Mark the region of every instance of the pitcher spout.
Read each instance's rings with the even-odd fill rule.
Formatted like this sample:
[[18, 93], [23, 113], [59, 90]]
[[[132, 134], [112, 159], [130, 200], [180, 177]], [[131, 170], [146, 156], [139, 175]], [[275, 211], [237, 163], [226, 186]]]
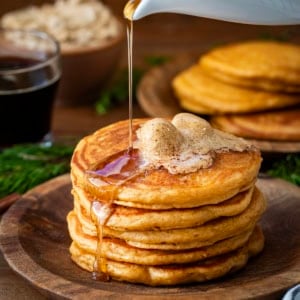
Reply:
[[[137, 20], [152, 14], [163, 13], [175, 13], [184, 14], [219, 20], [249, 24], [264, 25], [285, 25], [300, 24], [300, 0], [287, 0], [283, 1], [279, 0], [211, 0], [207, 1], [197, 0], [130, 0], [125, 7], [124, 11], [125, 17], [131, 20]], [[126, 7], [131, 9], [130, 13], [125, 13]]]

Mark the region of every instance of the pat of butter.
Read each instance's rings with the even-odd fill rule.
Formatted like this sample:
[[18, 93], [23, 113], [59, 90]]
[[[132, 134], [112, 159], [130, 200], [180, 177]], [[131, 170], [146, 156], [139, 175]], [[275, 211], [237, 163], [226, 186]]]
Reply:
[[228, 133], [212, 128], [209, 123], [205, 120], [192, 114], [186, 113], [181, 113], [174, 116], [172, 121], [160, 118], [155, 118], [146, 122], [138, 129], [137, 134], [138, 139], [133, 146], [139, 149], [144, 160], [148, 166], [155, 168], [163, 167], [173, 174], [194, 172], [201, 168], [207, 168], [211, 166], [216, 152], [236, 151], [241, 152], [254, 147], [245, 140]]

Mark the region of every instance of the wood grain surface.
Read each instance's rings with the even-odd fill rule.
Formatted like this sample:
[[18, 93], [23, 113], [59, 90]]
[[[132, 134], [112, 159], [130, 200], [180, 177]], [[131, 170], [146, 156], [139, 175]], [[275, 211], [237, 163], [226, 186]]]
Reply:
[[71, 186], [69, 173], [49, 181], [35, 188], [26, 194], [10, 208], [3, 217], [0, 229], [0, 242], [3, 253], [11, 268], [43, 293], [46, 297], [74, 299], [140, 299], [201, 299], [279, 299], [287, 289], [300, 282], [300, 241], [299, 237], [300, 227], [299, 217], [300, 213], [300, 189], [284, 181], [276, 179], [259, 179], [258, 185], [268, 200], [268, 207], [261, 222], [266, 238], [265, 250], [257, 257], [251, 260], [244, 269], [233, 275], [206, 283], [167, 288], [156, 288], [112, 281], [108, 282], [93, 281], [90, 274], [76, 266], [70, 259], [68, 248], [71, 241], [67, 230], [66, 215], [72, 208], [73, 202], [70, 192]]

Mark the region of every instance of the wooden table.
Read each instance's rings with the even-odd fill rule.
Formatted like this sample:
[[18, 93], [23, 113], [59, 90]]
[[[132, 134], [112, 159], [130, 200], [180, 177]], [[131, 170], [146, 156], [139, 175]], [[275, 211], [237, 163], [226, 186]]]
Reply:
[[[300, 26], [290, 26], [276, 27], [244, 25], [211, 20], [179, 15], [163, 14], [165, 15], [155, 15], [147, 17], [139, 21], [134, 24], [134, 66], [143, 66], [145, 57], [151, 55], [159, 55], [176, 56], [184, 53], [199, 54], [216, 45], [232, 41], [266, 37], [278, 38], [282, 39], [287, 38], [292, 41], [300, 42]], [[128, 107], [126, 102], [118, 107], [114, 108], [107, 114], [102, 116], [98, 115], [93, 106], [79, 107], [62, 107], [56, 106], [54, 110], [52, 127], [55, 137], [62, 138], [70, 138], [75, 140], [90, 133], [103, 126], [128, 117]], [[13, 273], [0, 252], [0, 300], [12, 299], [17, 300], [29, 299], [32, 300], [45, 299], [42, 295], [21, 278]], [[0, 5], [0, 13], [31, 3], [33, 1], [19, 0], [13, 1], [2, 1]], [[123, 7], [126, 1], [114, 0], [116, 1], [108, 1], [117, 14], [121, 15]], [[134, 106], [134, 117], [142, 117], [146, 116], [137, 103]], [[126, 53], [124, 53], [124, 58], [121, 66], [126, 68]]]

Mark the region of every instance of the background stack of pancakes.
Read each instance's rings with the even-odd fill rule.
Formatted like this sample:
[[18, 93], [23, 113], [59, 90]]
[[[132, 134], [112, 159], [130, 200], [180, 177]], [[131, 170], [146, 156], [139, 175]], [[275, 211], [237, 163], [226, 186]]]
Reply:
[[[150, 285], [172, 285], [193, 282], [200, 282], [220, 277], [244, 267], [250, 257], [260, 252], [264, 245], [264, 237], [258, 223], [266, 205], [263, 196], [255, 184], [261, 161], [260, 152], [253, 148], [240, 152], [229, 151], [222, 153], [216, 153], [213, 165], [209, 168], [186, 174], [171, 174], [165, 169], [150, 169], [122, 182], [112, 180], [109, 184], [104, 184], [101, 178], [91, 176], [89, 170], [94, 170], [98, 163], [115, 154], [128, 148], [128, 121], [121, 121], [99, 130], [81, 140], [76, 147], [71, 162], [71, 173], [74, 201], [74, 208], [67, 216], [68, 228], [73, 241], [70, 247], [71, 259], [81, 267], [91, 272], [96, 269], [105, 273], [115, 280], [139, 283]], [[136, 131], [146, 120], [137, 119], [133, 121], [134, 135], [136, 140]], [[101, 213], [96, 219], [90, 207], [97, 207]], [[103, 215], [105, 220], [101, 223]]]
[[289, 43], [269, 41], [247, 41], [218, 47], [201, 56], [196, 64], [178, 74], [174, 79], [172, 83], [175, 94], [179, 100], [180, 105], [186, 110], [201, 114], [212, 115], [211, 122], [215, 127], [242, 137], [255, 139], [285, 141], [300, 141], [300, 133], [299, 129], [300, 121], [300, 46]]

